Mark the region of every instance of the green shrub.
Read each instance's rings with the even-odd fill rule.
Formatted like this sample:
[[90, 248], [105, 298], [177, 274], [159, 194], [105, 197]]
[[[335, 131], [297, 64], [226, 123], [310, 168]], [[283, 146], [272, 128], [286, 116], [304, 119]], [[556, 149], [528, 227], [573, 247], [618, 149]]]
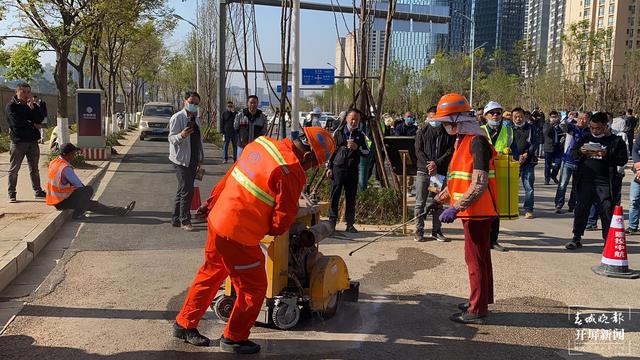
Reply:
[[9, 151], [11, 142], [10, 139], [10, 137], [8, 133], [0, 133], [0, 153], [3, 152]]
[[[382, 188], [378, 187], [374, 180], [370, 179], [368, 188], [364, 191], [359, 191], [357, 195], [356, 206], [356, 221], [363, 224], [386, 225], [397, 224], [401, 222], [402, 218], [402, 201], [401, 194], [393, 188]], [[320, 176], [325, 176], [325, 178], [316, 193], [317, 200], [330, 202], [330, 196], [331, 182], [326, 177], [324, 168], [321, 168], [312, 185], [318, 182]], [[310, 181], [315, 170], [311, 169], [307, 171], [307, 181]], [[328, 216], [328, 210], [321, 215]], [[344, 193], [342, 197], [344, 202]]]
[[[75, 168], [83, 168], [88, 167], [88, 164], [86, 163], [86, 159], [83, 155], [79, 154], [71, 161], [71, 165]], [[53, 150], [49, 153], [47, 163], [46, 161], [47, 166], [54, 159], [59, 155], [59, 151]]]
[[216, 128], [212, 126], [213, 127], [210, 127], [204, 128], [203, 135], [203, 139], [205, 142], [209, 142], [214, 144], [215, 145], [220, 148], [222, 148], [224, 143], [223, 136], [220, 132], [218, 132]]
[[122, 144], [118, 141], [119, 137], [119, 134], [117, 133], [112, 133], [106, 137], [106, 146], [121, 146]]

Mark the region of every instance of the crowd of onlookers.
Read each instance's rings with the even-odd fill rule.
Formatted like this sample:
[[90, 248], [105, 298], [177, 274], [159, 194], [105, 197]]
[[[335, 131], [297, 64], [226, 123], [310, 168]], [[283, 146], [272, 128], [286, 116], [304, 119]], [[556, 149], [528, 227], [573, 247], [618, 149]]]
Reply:
[[[602, 233], [605, 240], [608, 232], [614, 206], [621, 203], [622, 185], [629, 156], [633, 158], [631, 186], [631, 201], [628, 234], [637, 233], [640, 214], [640, 171], [636, 173], [636, 169], [640, 169], [639, 140], [635, 137], [638, 120], [631, 109], [615, 115], [608, 112], [570, 111], [566, 112], [550, 111], [548, 115], [537, 108], [530, 112], [518, 107], [506, 110], [497, 102], [492, 101], [476, 111], [477, 120], [487, 134], [498, 153], [508, 153], [520, 163], [520, 178], [524, 193], [524, 218], [534, 219], [535, 189], [536, 185], [534, 168], [543, 160], [544, 172], [544, 184], [557, 186], [554, 202], [556, 214], [562, 213], [566, 202], [569, 212], [574, 212], [573, 240], [566, 245], [569, 250], [581, 247], [581, 238], [585, 230], [598, 230], [597, 219], [601, 219]], [[385, 135], [417, 137], [415, 145], [418, 164], [418, 174], [416, 178], [416, 216], [424, 209], [424, 183], [429, 184], [429, 179], [436, 180], [433, 175], [445, 175], [447, 159], [439, 156], [451, 156], [451, 150], [434, 145], [448, 143], [447, 134], [434, 132], [440, 123], [429, 121], [436, 111], [433, 106], [422, 122], [418, 121], [411, 111], [407, 111], [401, 119], [383, 115]], [[494, 249], [505, 250], [496, 242], [500, 221], [496, 221], [492, 234]], [[423, 224], [419, 218], [416, 234], [416, 241], [423, 239]], [[434, 239], [441, 230], [434, 215]], [[442, 152], [434, 153], [434, 148]]]

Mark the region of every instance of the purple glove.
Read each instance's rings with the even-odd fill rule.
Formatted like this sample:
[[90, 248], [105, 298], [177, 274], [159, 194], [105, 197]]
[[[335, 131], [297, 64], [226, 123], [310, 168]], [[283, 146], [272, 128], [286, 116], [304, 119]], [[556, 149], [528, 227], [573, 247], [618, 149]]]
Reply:
[[446, 223], [451, 223], [457, 218], [457, 214], [459, 210], [454, 207], [449, 207], [441, 214], [439, 218], [441, 222]]

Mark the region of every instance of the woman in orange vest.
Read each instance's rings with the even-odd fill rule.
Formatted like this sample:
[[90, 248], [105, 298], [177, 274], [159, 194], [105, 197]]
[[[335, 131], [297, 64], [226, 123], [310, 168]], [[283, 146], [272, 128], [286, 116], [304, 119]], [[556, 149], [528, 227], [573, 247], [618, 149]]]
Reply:
[[464, 231], [464, 240], [465, 258], [468, 268], [470, 283], [470, 292], [469, 301], [458, 305], [461, 312], [455, 313], [449, 318], [453, 321], [463, 323], [483, 323], [488, 313], [488, 304], [493, 303], [493, 284], [490, 245], [491, 224], [498, 215], [496, 209], [497, 200], [496, 195], [494, 158], [497, 154], [488, 140], [486, 133], [478, 124], [475, 117], [470, 112], [472, 108], [466, 99], [461, 95], [453, 93], [442, 97], [438, 103], [436, 115], [431, 121], [441, 121], [448, 133], [457, 135], [455, 150], [449, 166], [447, 187], [435, 198], [438, 203], [450, 202], [450, 207], [441, 214], [440, 220], [445, 223], [452, 223], [457, 217], [462, 220]]
[[260, 346], [248, 339], [250, 331], [261, 309], [268, 284], [264, 268], [265, 258], [259, 244], [265, 235], [280, 235], [286, 232], [293, 223], [298, 213], [298, 201], [306, 181], [305, 170], [325, 163], [336, 148], [331, 133], [318, 127], [306, 127], [303, 134], [296, 140], [284, 139], [279, 141], [266, 137], [260, 137], [247, 145], [237, 161], [213, 190], [208, 201], [208, 237], [205, 247], [205, 261], [196, 276], [174, 326], [174, 336], [197, 346], [209, 346], [209, 339], [198, 333], [197, 326], [223, 281], [229, 276], [236, 291], [236, 301], [223, 335], [220, 340], [220, 349], [225, 352], [248, 354], [259, 352]]

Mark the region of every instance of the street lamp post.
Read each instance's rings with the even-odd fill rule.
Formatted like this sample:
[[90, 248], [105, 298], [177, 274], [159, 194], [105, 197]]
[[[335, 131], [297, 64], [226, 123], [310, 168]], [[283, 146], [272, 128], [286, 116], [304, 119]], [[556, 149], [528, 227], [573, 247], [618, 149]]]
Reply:
[[196, 32], [195, 40], [196, 52], [196, 90], [199, 94], [200, 92], [200, 82], [199, 61], [199, 45], [197, 39], [198, 39], [197, 32], [199, 28], [198, 25], [186, 19], [179, 15], [175, 14], [173, 14], [174, 17], [180, 20], [184, 21], [193, 27]]
[[475, 34], [475, 21], [470, 17], [464, 14], [457, 10], [453, 12], [469, 21], [471, 25], [470, 34], [470, 44], [469, 48], [470, 50], [471, 64], [470, 87], [469, 101], [472, 107], [474, 106], [473, 101], [473, 94], [474, 72], [474, 56], [475, 50], [474, 46]]
[[[335, 116], [336, 110], [337, 105], [336, 103], [334, 107], [334, 100], [335, 86], [335, 82], [333, 86], [331, 89], [331, 111]], [[334, 65], [329, 62], [326, 63], [326, 64], [332, 67], [337, 73], [338, 71], [338, 69]]]

